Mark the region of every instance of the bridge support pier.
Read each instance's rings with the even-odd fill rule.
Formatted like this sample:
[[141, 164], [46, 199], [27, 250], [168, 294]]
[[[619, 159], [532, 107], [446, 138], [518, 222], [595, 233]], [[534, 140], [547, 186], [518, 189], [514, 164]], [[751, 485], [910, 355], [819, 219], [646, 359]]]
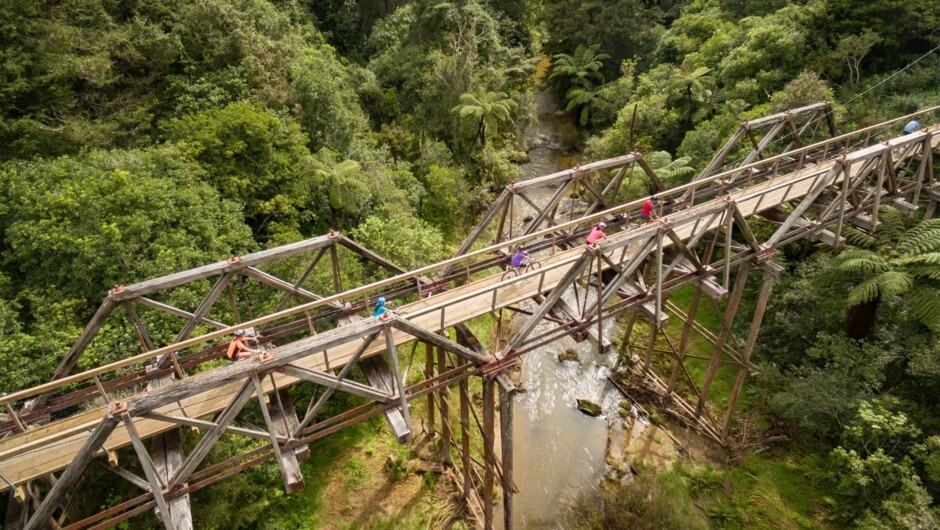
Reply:
[[484, 530], [493, 530], [494, 517], [495, 456], [494, 450], [495, 430], [495, 378], [491, 376], [484, 376], [483, 381], [483, 429], [484, 457], [483, 497], [484, 509]]
[[750, 357], [758, 335], [774, 283], [782, 271], [780, 267], [768, 262], [772, 267], [765, 267], [765, 277], [757, 301], [748, 336], [742, 354], [742, 365], [739, 369], [723, 420], [722, 431], [722, 438], [727, 438], [730, 431], [732, 416], [745, 378], [749, 371]]
[[499, 388], [501, 451], [503, 478], [503, 504], [504, 530], [513, 530], [513, 495], [517, 492], [513, 479], [513, 396], [517, 390], [515, 386], [505, 374], [501, 374], [496, 377]]
[[[24, 498], [18, 499], [21, 495], [17, 495], [17, 490], [11, 490], [7, 507], [4, 528], [10, 530], [22, 530], [27, 522], [30, 512], [30, 504], [28, 495], [23, 495]], [[24, 493], [31, 487], [31, 483], [27, 483], [19, 490]]]
[[[168, 484], [182, 465], [183, 459], [183, 451], [181, 443], [180, 428], [175, 428], [161, 435], [154, 437], [151, 446], [152, 461], [157, 475], [164, 484]], [[172, 519], [172, 523], [165, 526], [181, 530], [193, 530], [190, 496], [186, 494], [169, 500], [168, 505], [169, 514], [162, 514], [162, 517]]]
[[[440, 403], [441, 427], [441, 447], [443, 464], [448, 467], [453, 467], [453, 461], [451, 452], [452, 440], [452, 434], [450, 421], [449, 390], [446, 385], [441, 388], [439, 401]], [[446, 352], [441, 346], [437, 346], [438, 368], [439, 375], [447, 372], [447, 356]]]

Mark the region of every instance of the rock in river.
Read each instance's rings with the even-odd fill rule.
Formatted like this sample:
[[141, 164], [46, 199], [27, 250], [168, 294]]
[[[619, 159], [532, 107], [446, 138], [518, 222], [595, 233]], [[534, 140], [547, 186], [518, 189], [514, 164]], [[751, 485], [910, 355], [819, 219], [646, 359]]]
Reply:
[[577, 351], [572, 348], [568, 348], [561, 352], [558, 356], [558, 360], [563, 363], [567, 361], [572, 361], [580, 364], [580, 359]]
[[600, 416], [602, 411], [601, 406], [591, 401], [583, 399], [577, 399], [577, 408], [582, 412], [587, 415], [594, 417]]

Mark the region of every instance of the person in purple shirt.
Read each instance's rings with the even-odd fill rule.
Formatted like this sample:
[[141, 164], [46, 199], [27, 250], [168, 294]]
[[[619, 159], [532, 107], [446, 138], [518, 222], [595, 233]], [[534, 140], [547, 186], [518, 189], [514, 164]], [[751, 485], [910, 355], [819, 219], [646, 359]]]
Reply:
[[520, 274], [524, 273], [526, 269], [532, 262], [531, 256], [527, 253], [524, 245], [520, 245], [516, 252], [513, 256], [511, 262], [511, 267], [514, 269]]

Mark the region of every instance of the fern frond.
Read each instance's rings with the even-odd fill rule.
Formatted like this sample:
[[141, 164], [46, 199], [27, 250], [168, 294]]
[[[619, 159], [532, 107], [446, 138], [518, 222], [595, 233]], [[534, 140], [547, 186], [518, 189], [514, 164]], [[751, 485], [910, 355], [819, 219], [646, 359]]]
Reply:
[[940, 293], [935, 289], [928, 288], [924, 289], [919, 289], [910, 296], [910, 302], [911, 310], [918, 319], [934, 332], [940, 332]]
[[871, 250], [867, 249], [851, 247], [847, 247], [834, 257], [832, 259], [832, 264], [837, 264], [843, 261], [851, 259], [883, 259], [879, 254]]
[[871, 301], [879, 297], [880, 293], [877, 277], [872, 277], [853, 288], [848, 292], [847, 302], [850, 307]]
[[850, 225], [843, 225], [843, 234], [849, 244], [858, 247], [871, 249], [875, 247], [876, 239], [872, 236]]
[[879, 219], [882, 224], [876, 235], [879, 247], [888, 246], [893, 246], [905, 229], [905, 219], [902, 213], [894, 207], [883, 205], [879, 209]]
[[900, 295], [910, 291], [914, 284], [914, 279], [910, 274], [900, 271], [887, 271], [873, 278], [877, 281], [880, 294], [884, 297]]
[[853, 249], [851, 248], [844, 251], [832, 259], [831, 263], [838, 271], [853, 273], [863, 273], [884, 272], [890, 269], [890, 265], [883, 257], [872, 251], [863, 249]]
[[916, 278], [923, 278], [933, 280], [940, 280], [940, 267], [929, 265], [919, 265], [905, 268], [907, 272]]
[[895, 263], [902, 266], [916, 265], [923, 266], [940, 266], [940, 252], [932, 252], [914, 256], [910, 256], [897, 259]]
[[913, 231], [918, 227], [915, 227], [904, 236], [898, 246], [898, 252], [902, 255], [908, 256], [911, 255], [928, 253], [940, 250], [940, 228], [927, 229], [916, 232]]

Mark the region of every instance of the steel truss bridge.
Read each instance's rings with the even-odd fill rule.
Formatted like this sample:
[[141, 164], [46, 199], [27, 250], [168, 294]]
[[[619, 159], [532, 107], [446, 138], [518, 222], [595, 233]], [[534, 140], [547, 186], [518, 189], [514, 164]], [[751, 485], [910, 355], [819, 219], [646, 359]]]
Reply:
[[[780, 268], [771, 261], [780, 246], [805, 239], [841, 246], [845, 224], [877, 231], [879, 205], [890, 204], [909, 214], [933, 215], [940, 193], [932, 179], [934, 153], [940, 141], [936, 124], [907, 135], [893, 136], [911, 118], [928, 124], [940, 106], [838, 136], [828, 103], [821, 103], [745, 123], [701, 175], [688, 184], [666, 189], [639, 152], [508, 185], [453, 258], [408, 272], [336, 232], [111, 290], [48, 383], [0, 397], [0, 491], [9, 490], [6, 528], [104, 528], [152, 509], [169, 529], [193, 528], [189, 494], [260, 463], [275, 459], [289, 493], [305, 484], [298, 461], [309, 456], [310, 442], [378, 415], [385, 415], [396, 439], [407, 444], [416, 435], [410, 412], [419, 400], [426, 402], [426, 429], [440, 429], [440, 454], [480, 524], [490, 529], [494, 520], [494, 487], [500, 484], [505, 528], [513, 528], [512, 384], [505, 373], [522, 356], [567, 334], [608, 349], [602, 329], [626, 314], [628, 343], [639, 317], [650, 322], [647, 345], [629, 347], [637, 384], [656, 394], [691, 425], [720, 444], [726, 441], [768, 300]], [[93, 462], [138, 488], [139, 494], [97, 514], [80, 518], [70, 506]], [[506, 311], [524, 315], [523, 325], [488, 352], [465, 325], [469, 320]], [[228, 363], [217, 362], [233, 331], [248, 326], [262, 333], [271, 357]], [[763, 276], [746, 340], [740, 341], [731, 334], [749, 275]], [[625, 200], [623, 190], [633, 178], [645, 178], [657, 194], [658, 219], [640, 224], [637, 214], [644, 199]], [[210, 450], [224, 435], [257, 438], [263, 445], [223, 462], [205, 462]], [[686, 348], [693, 330], [715, 346], [702, 381], [689, 374]], [[720, 362], [738, 368], [727, 409], [719, 411], [708, 397]], [[702, 294], [723, 302], [722, 329], [715, 335], [694, 321]], [[542, 267], [509, 279], [503, 273], [511, 251], [524, 243]], [[89, 347], [124, 352], [117, 361], [72, 373]], [[322, 411], [336, 392], [358, 395], [366, 403], [327, 417]], [[411, 344], [412, 358], [419, 344], [424, 344], [425, 370], [421, 374], [400, 363], [398, 348]], [[681, 339], [667, 351], [655, 347], [670, 317], [681, 321]], [[382, 318], [361, 317], [379, 295], [398, 302], [397, 311]], [[384, 279], [344, 289], [344, 269], [368, 270]], [[585, 233], [601, 219], [608, 223], [608, 238], [593, 247], [582, 244]], [[297, 408], [288, 389], [299, 382], [316, 388], [310, 401]], [[690, 307], [682, 309], [667, 301], [670, 291], [693, 285]], [[482, 379], [483, 403], [480, 415], [470, 399], [469, 379]], [[264, 425], [253, 425], [239, 416], [252, 400], [261, 409]], [[200, 433], [194, 448], [185, 452], [179, 434], [184, 425]], [[482, 447], [476, 445], [470, 431], [482, 432]], [[727, 157], [744, 155], [737, 164], [727, 164]], [[134, 338], [114, 339], [121, 329]], [[571, 291], [575, 304], [562, 296]]]

